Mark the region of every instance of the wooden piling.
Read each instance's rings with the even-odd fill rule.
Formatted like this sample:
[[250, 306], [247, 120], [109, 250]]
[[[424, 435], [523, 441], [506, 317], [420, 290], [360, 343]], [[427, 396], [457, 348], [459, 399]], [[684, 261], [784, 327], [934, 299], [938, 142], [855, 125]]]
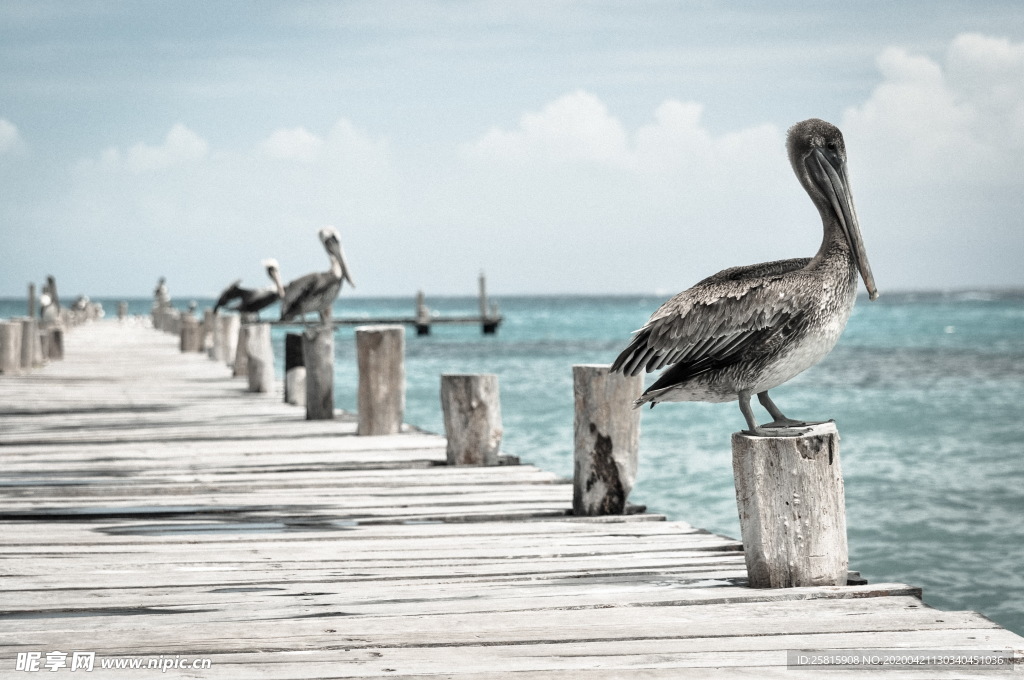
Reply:
[[166, 333], [174, 335], [179, 335], [181, 326], [181, 314], [180, 310], [167, 307], [163, 311], [163, 315], [162, 328]]
[[180, 340], [180, 350], [182, 353], [191, 352], [198, 352], [202, 351], [202, 333], [200, 325], [197, 319], [191, 315], [184, 315], [181, 321]]
[[440, 392], [447, 443], [447, 464], [452, 465], [497, 465], [499, 461], [499, 452], [503, 434], [499, 395], [498, 376], [494, 374], [443, 374], [441, 378], [441, 388]]
[[431, 330], [431, 316], [430, 311], [425, 302], [425, 295], [421, 289], [417, 293], [415, 325], [417, 336], [426, 336], [430, 334]]
[[306, 372], [303, 355], [303, 335], [298, 333], [288, 333], [285, 337], [284, 360], [285, 381], [284, 386], [284, 399], [285, 403], [301, 406], [306, 406]]
[[24, 370], [29, 370], [41, 364], [42, 360], [41, 351], [39, 347], [39, 336], [38, 321], [32, 317], [27, 317], [20, 320], [22, 327], [21, 350], [21, 365]]
[[271, 327], [269, 323], [247, 324], [246, 344], [244, 350], [247, 355], [247, 366], [248, 388], [250, 392], [267, 393], [274, 390], [274, 364], [271, 337]]
[[27, 316], [31, 318], [36, 318], [36, 288], [34, 283], [28, 283], [27, 308]]
[[223, 352], [223, 356], [219, 359], [225, 362], [229, 367], [233, 367], [237, 346], [240, 329], [240, 317], [236, 315], [226, 315], [219, 318], [218, 327], [218, 331], [222, 336], [221, 348]]
[[404, 327], [391, 325], [357, 327], [355, 331], [359, 377], [358, 392], [358, 434], [366, 436], [383, 435], [398, 433], [401, 429], [405, 403], [404, 338]]
[[251, 324], [242, 323], [240, 326], [235, 347], [234, 360], [231, 364], [233, 377], [248, 377], [248, 340]]
[[632, 403], [640, 394], [642, 387], [642, 376], [629, 377], [610, 373], [609, 365], [573, 365], [575, 403], [574, 434], [574, 473], [573, 510], [576, 515], [606, 515], [623, 514], [626, 509], [626, 501], [635, 481], [638, 462], [640, 411], [632, 408]]
[[496, 314], [491, 314], [491, 308], [488, 303], [486, 288], [486, 279], [485, 275], [482, 271], [479, 276], [479, 301], [480, 317], [482, 325], [481, 329], [483, 333], [488, 335], [496, 333], [499, 321]]
[[47, 354], [44, 350], [43, 343], [43, 338], [46, 334], [42, 328], [39, 320], [35, 318], [30, 318], [28, 323], [29, 328], [27, 332], [32, 335], [26, 338], [26, 331], [23, 327], [23, 352], [24, 350], [24, 343], [29, 343], [31, 350], [31, 365], [34, 367], [39, 367], [45, 364], [47, 359]]
[[58, 326], [52, 326], [45, 330], [47, 334], [47, 347], [46, 358], [49, 360], [63, 360], [64, 356], [63, 329]]
[[798, 437], [756, 437], [741, 433], [732, 434], [733, 464], [741, 532], [750, 586], [757, 588], [794, 587], [847, 584], [848, 563], [844, 487], [839, 456], [839, 435], [833, 423], [825, 423]]
[[209, 335], [208, 350], [208, 355], [211, 360], [223, 360], [224, 353], [223, 348], [223, 336], [220, 331], [220, 314], [210, 311], [209, 315], [204, 314], [204, 325], [207, 325], [206, 331]]
[[305, 381], [306, 420], [326, 420], [334, 418], [334, 332], [330, 325], [307, 327], [303, 334], [303, 362], [306, 372]]
[[7, 375], [15, 375], [22, 372], [22, 324], [18, 321], [2, 321], [0, 325], [0, 373]]

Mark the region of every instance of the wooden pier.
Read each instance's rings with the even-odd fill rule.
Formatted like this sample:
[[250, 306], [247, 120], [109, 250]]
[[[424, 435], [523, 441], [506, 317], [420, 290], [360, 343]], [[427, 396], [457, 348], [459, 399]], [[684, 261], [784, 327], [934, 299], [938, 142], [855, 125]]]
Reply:
[[[573, 516], [571, 484], [533, 466], [448, 467], [445, 438], [406, 427], [397, 435], [357, 436], [354, 414], [307, 422], [301, 409], [282, 403], [280, 392], [250, 393], [223, 362], [179, 350], [179, 339], [130, 320], [93, 322], [68, 332], [64, 360], [23, 375], [0, 375], [0, 532], [0, 678], [34, 677], [16, 669], [16, 662], [68, 674], [75, 653], [94, 654], [91, 678], [378, 678], [533, 679], [847, 677], [896, 679], [978, 677], [978, 669], [795, 670], [786, 665], [791, 650], [1021, 650], [1024, 640], [975, 612], [939, 611], [921, 603], [919, 589], [898, 583], [774, 589], [749, 589], [740, 543], [655, 514], [587, 518]], [[136, 661], [145, 669], [133, 672], [102, 665]]]

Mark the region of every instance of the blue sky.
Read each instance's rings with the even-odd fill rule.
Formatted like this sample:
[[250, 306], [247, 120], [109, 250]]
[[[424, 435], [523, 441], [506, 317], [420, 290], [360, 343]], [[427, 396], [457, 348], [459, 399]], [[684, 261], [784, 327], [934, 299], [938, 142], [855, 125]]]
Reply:
[[286, 280], [327, 266], [315, 232], [328, 223], [339, 228], [359, 295], [472, 294], [478, 270], [486, 270], [493, 294], [675, 292], [726, 266], [813, 254], [820, 240], [820, 221], [789, 169], [784, 152], [785, 130], [801, 118], [822, 117], [839, 125], [846, 135], [855, 201], [880, 291], [1023, 286], [1024, 234], [1024, 9], [1019, 2], [372, 2], [42, 2], [0, 2], [0, 253], [0, 296], [21, 296], [28, 282], [56, 274], [64, 295], [148, 295], [162, 274], [176, 297], [214, 294], [236, 277], [263, 286], [261, 259], [277, 257]]

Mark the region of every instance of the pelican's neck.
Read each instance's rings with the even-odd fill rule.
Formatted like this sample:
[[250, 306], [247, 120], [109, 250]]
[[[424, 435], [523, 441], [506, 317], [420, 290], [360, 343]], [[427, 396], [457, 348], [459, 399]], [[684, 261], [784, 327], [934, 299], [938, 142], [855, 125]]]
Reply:
[[826, 263], [832, 263], [838, 261], [844, 261], [852, 267], [852, 261], [850, 245], [841, 225], [830, 208], [822, 211], [823, 231], [822, 241], [818, 251], [808, 264], [806, 269], [816, 269]]
[[332, 276], [336, 279], [341, 279], [343, 271], [341, 263], [338, 259], [333, 253], [329, 253], [331, 264], [330, 272]]

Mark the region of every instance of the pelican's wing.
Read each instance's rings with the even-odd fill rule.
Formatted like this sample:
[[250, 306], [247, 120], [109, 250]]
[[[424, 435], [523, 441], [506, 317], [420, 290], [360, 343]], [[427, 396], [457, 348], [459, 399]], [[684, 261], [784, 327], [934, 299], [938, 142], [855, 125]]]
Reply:
[[242, 291], [239, 286], [242, 280], [238, 279], [231, 284], [223, 291], [215, 304], [213, 311], [216, 313], [220, 308], [228, 304], [229, 302], [242, 296]]
[[809, 302], [805, 287], [791, 284], [791, 279], [798, 276], [810, 259], [799, 258], [724, 270], [704, 280], [666, 302], [635, 335], [630, 343], [613, 362], [612, 370], [633, 376], [645, 370], [649, 372], [671, 365], [679, 366], [673, 377], [678, 380], [727, 364], [753, 345], [770, 342], [775, 334], [784, 332], [792, 320], [805, 312]]
[[301, 312], [301, 304], [304, 299], [309, 296], [316, 287], [318, 279], [318, 274], [314, 273], [302, 276], [292, 281], [285, 286], [285, 292], [284, 296], [281, 300], [281, 320], [287, 320]]
[[239, 311], [251, 313], [258, 312], [274, 303], [279, 299], [276, 287], [269, 287], [252, 291], [243, 304], [239, 306]]

